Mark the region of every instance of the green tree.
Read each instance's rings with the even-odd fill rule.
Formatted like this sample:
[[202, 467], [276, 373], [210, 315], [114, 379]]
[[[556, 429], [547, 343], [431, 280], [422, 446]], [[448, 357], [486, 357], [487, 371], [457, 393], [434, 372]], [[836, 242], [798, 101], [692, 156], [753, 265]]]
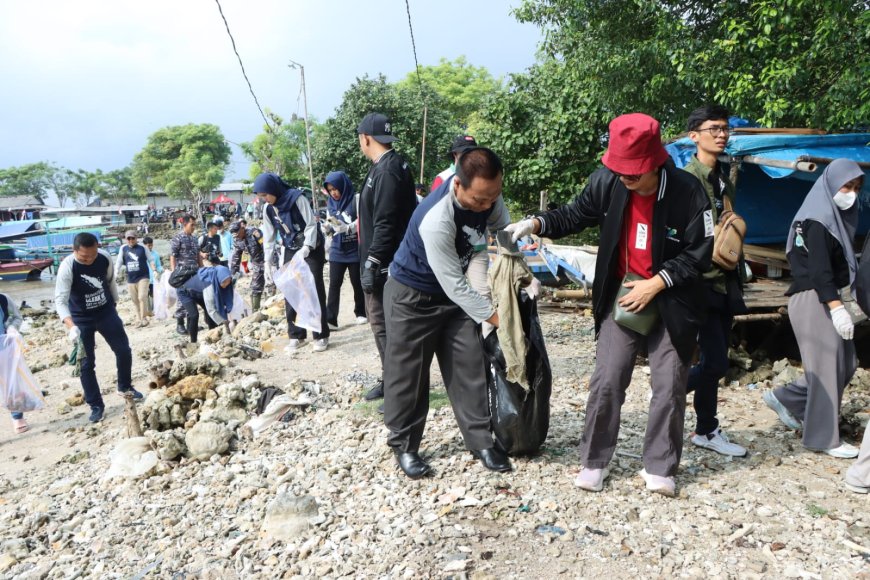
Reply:
[[500, 91], [502, 86], [501, 80], [493, 77], [485, 67], [476, 67], [468, 63], [463, 55], [452, 61], [442, 58], [437, 65], [421, 66], [418, 80], [417, 71], [412, 71], [402, 80], [397, 83], [397, 88], [413, 92], [417, 91], [420, 82], [434, 91], [441, 97], [441, 101], [454, 121], [462, 127], [469, 127], [475, 125], [476, 115], [486, 100]]
[[43, 204], [46, 196], [52, 191], [52, 177], [57, 168], [46, 162], [38, 162], [0, 170], [0, 196], [22, 196], [26, 195], [35, 197]]
[[[321, 179], [328, 171], [341, 170], [346, 172], [358, 190], [370, 166], [370, 162], [362, 155], [356, 135], [356, 128], [364, 116], [371, 112], [381, 112], [392, 119], [393, 133], [397, 138], [394, 147], [411, 165], [413, 175], [418, 179], [422, 148], [423, 118], [423, 104], [418, 86], [404, 87], [388, 83], [382, 74], [375, 78], [365, 77], [359, 78], [345, 93], [335, 115], [324, 123], [313, 145], [315, 179]], [[428, 105], [424, 182], [428, 182], [449, 163], [446, 154], [454, 137], [461, 132], [460, 126], [450, 115], [440, 96], [427, 86], [425, 94]]]
[[218, 127], [211, 124], [189, 124], [182, 126], [173, 126], [162, 128], [151, 135], [142, 151], [135, 155], [132, 166], [132, 180], [137, 193], [144, 196], [150, 191], [161, 189], [171, 197], [191, 203], [198, 216], [201, 212], [200, 204], [208, 198], [212, 190], [221, 183], [232, 152]]
[[[305, 132], [305, 120], [295, 116], [288, 122], [267, 108], [265, 112], [272, 125], [264, 125], [263, 131], [250, 142], [241, 143], [240, 147], [246, 156], [252, 163], [250, 167], [250, 178], [253, 179], [262, 172], [276, 173], [290, 183], [308, 186], [309, 182], [307, 148]], [[309, 117], [309, 137], [316, 140], [316, 134], [319, 127], [315, 119]]]
[[481, 127], [477, 136], [504, 156], [507, 166], [505, 190], [516, 206], [526, 212], [536, 208], [539, 191], [547, 190], [555, 201], [565, 201], [579, 191], [585, 177], [595, 168], [606, 145], [608, 121], [615, 116], [632, 111], [646, 112], [661, 121], [666, 137], [682, 133], [689, 111], [704, 103], [718, 101], [730, 107], [734, 113], [773, 126], [809, 126], [835, 130], [870, 125], [870, 91], [865, 80], [870, 72], [870, 21], [865, 2], [838, 0], [829, 2], [753, 0], [526, 0], [514, 13], [520, 21], [538, 24], [544, 32], [537, 63], [525, 73], [510, 77], [507, 89], [489, 101], [481, 113]]
[[97, 199], [101, 199], [105, 195], [104, 176], [102, 170], [98, 169], [92, 172], [80, 168], [78, 171], [74, 172], [75, 180], [75, 195], [78, 206], [85, 207]]

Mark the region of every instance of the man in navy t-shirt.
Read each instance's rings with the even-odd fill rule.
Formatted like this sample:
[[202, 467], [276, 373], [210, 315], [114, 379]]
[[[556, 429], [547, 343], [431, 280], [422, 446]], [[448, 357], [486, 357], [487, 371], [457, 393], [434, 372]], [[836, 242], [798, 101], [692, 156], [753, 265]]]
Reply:
[[116, 272], [126, 267], [128, 288], [133, 304], [138, 316], [138, 327], [147, 326], [149, 309], [148, 292], [150, 277], [148, 264], [152, 261], [149, 249], [137, 243], [137, 233], [133, 230], [129, 230], [124, 234], [127, 244], [121, 248], [116, 259], [115, 268]]
[[128, 338], [116, 309], [118, 297], [113, 265], [108, 253], [98, 248], [98, 241], [93, 234], [85, 232], [77, 234], [73, 243], [73, 253], [61, 262], [56, 281], [55, 300], [56, 310], [61, 320], [69, 330], [68, 337], [74, 343], [81, 341], [79, 348], [84, 350], [81, 366], [81, 382], [86, 402], [91, 408], [90, 423], [102, 421], [105, 407], [95, 372], [95, 334], [99, 332], [115, 354], [118, 376], [117, 383], [119, 392], [132, 394], [135, 400], [144, 396], [133, 388], [131, 376], [132, 356]]

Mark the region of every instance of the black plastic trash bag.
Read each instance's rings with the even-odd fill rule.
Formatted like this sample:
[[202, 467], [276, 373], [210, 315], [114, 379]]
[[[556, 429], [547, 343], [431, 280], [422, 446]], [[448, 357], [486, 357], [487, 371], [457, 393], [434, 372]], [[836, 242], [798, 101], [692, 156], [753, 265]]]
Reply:
[[870, 234], [866, 238], [858, 268], [855, 284], [855, 298], [864, 313], [870, 316]]
[[526, 360], [526, 374], [530, 387], [529, 391], [515, 383], [507, 381], [505, 374], [506, 364], [499, 343], [496, 332], [492, 332], [484, 341], [484, 350], [489, 364], [488, 381], [488, 396], [493, 431], [499, 444], [511, 455], [526, 455], [536, 453], [547, 437], [549, 426], [552, 373], [545, 346], [535, 301], [521, 291], [519, 304], [524, 332], [530, 343]]

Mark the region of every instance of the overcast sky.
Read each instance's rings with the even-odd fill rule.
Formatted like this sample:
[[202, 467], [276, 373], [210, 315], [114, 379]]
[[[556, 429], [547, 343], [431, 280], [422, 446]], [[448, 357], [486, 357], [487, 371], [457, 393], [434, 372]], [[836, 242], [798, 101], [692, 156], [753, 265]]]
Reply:
[[[230, 142], [249, 141], [262, 130], [262, 121], [242, 75], [215, 0], [0, 0], [0, 168], [47, 160], [72, 169], [111, 170], [127, 166], [152, 133], [163, 126], [205, 122], [218, 125]], [[343, 93], [357, 77], [383, 73], [393, 82], [415, 68], [404, 0], [220, 0], [251, 83], [261, 103], [285, 118], [302, 111], [299, 72], [287, 68], [290, 58], [305, 65], [309, 113], [321, 120], [331, 116]], [[451, 60], [463, 54], [475, 66], [486, 66], [495, 77], [522, 71], [533, 63], [540, 31], [534, 26], [517, 23], [509, 11], [520, 0], [410, 0], [419, 64], [436, 64], [441, 56]], [[226, 180], [247, 178], [247, 164], [236, 147]]]

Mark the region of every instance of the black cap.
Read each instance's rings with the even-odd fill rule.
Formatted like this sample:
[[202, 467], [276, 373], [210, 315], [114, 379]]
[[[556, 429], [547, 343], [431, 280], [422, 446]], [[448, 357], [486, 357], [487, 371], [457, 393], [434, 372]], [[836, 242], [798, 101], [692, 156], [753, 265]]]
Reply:
[[231, 224], [228, 229], [229, 233], [234, 234], [238, 233], [241, 227], [241, 222], [237, 221]]
[[384, 144], [392, 143], [397, 140], [392, 133], [392, 129], [390, 120], [387, 116], [380, 113], [370, 113], [364, 117], [357, 128], [357, 133], [370, 136], [378, 142]]
[[474, 137], [469, 135], [461, 135], [456, 137], [453, 141], [450, 151], [451, 154], [460, 153], [469, 148], [477, 147], [477, 143]]

